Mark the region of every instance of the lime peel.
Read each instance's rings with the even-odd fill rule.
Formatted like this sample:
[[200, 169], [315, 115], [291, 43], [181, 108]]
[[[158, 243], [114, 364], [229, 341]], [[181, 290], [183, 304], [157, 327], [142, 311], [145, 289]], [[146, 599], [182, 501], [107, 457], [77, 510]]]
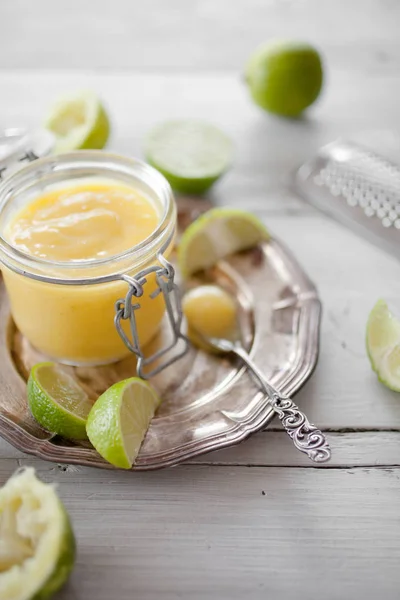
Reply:
[[76, 549], [75, 540], [67, 512], [58, 497], [53, 486], [45, 484], [38, 479], [33, 468], [26, 468], [16, 472], [0, 490], [0, 597], [4, 600], [45, 600], [62, 587], [66, 581], [74, 565]]

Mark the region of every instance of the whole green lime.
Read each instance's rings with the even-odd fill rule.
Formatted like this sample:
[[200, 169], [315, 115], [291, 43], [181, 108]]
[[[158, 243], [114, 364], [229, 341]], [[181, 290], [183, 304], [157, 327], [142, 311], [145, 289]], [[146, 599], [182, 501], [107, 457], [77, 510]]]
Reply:
[[250, 89], [251, 94], [255, 102], [266, 111], [288, 117], [297, 117], [318, 98], [323, 84], [323, 68], [321, 58], [317, 50], [307, 43], [292, 41], [272, 41], [259, 47], [250, 58], [246, 68], [245, 77]]

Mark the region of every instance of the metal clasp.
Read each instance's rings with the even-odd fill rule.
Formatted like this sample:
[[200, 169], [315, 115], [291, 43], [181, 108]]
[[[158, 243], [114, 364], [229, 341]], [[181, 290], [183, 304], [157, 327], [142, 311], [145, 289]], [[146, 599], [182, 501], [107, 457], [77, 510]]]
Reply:
[[[178, 287], [175, 282], [175, 270], [172, 264], [160, 253], [156, 256], [160, 265], [155, 265], [141, 271], [134, 277], [122, 274], [121, 279], [127, 283], [129, 287], [125, 298], [118, 300], [115, 305], [115, 315], [114, 320], [115, 326], [121, 338], [128, 349], [137, 356], [137, 373], [140, 378], [147, 379], [157, 374], [184, 356], [189, 349], [189, 342], [181, 330], [183, 317]], [[151, 300], [162, 294], [165, 302], [167, 318], [172, 332], [172, 342], [165, 347], [159, 350], [152, 355], [145, 357], [139, 339], [136, 318], [136, 311], [140, 310], [140, 304], [134, 302], [134, 298], [140, 298], [144, 292], [143, 288], [147, 281], [147, 276], [153, 273], [154, 272], [158, 288], [150, 295]], [[150, 366], [171, 352], [180, 342], [183, 344], [182, 349], [168, 357], [152, 369], [145, 372], [145, 368]], [[131, 340], [123, 329], [121, 321], [129, 321]]]

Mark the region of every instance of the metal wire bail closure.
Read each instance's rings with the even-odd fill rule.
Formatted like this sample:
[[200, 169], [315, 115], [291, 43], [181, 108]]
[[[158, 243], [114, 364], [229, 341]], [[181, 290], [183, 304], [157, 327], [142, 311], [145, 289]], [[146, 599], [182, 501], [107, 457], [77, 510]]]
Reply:
[[[128, 349], [137, 356], [137, 373], [140, 378], [147, 379], [157, 374], [184, 356], [188, 350], [189, 344], [186, 336], [181, 332], [183, 316], [180, 299], [179, 290], [174, 280], [175, 276], [175, 270], [172, 264], [164, 257], [163, 252], [169, 244], [168, 242], [157, 255], [158, 265], [154, 265], [141, 271], [134, 277], [122, 274], [120, 278], [129, 285], [126, 297], [115, 302], [115, 311], [114, 324], [121, 338]], [[155, 273], [157, 288], [149, 297], [153, 299], [162, 293], [165, 304], [167, 317], [172, 334], [172, 342], [165, 347], [159, 350], [152, 355], [145, 357], [139, 341], [136, 319], [136, 311], [140, 309], [140, 304], [134, 302], [134, 298], [140, 298], [143, 294], [148, 275]], [[145, 372], [145, 368], [152, 365], [175, 348], [181, 340], [184, 344], [181, 350], [162, 361], [149, 371]], [[121, 321], [130, 321], [131, 340], [123, 329]]]

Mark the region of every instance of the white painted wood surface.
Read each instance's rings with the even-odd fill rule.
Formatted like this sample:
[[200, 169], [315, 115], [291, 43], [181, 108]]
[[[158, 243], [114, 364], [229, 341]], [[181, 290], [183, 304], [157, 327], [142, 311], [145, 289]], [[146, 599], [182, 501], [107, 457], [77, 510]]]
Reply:
[[[282, 600], [397, 599], [399, 595], [400, 521], [400, 397], [379, 385], [371, 371], [363, 348], [366, 316], [378, 296], [400, 304], [400, 265], [394, 259], [313, 211], [290, 192], [290, 173], [322, 144], [340, 135], [353, 135], [362, 130], [392, 131], [399, 127], [400, 41], [398, 34], [400, 3], [395, 0], [210, 0], [186, 1], [70, 0], [67, 4], [48, 0], [2, 0], [0, 24], [0, 127], [37, 124], [56, 95], [74, 89], [93, 88], [105, 99], [113, 119], [112, 149], [140, 157], [142, 137], [153, 123], [168, 117], [195, 116], [212, 120], [232, 134], [237, 146], [236, 166], [210, 194], [214, 203], [244, 206], [258, 213], [274, 233], [286, 241], [318, 286], [324, 307], [319, 365], [311, 380], [297, 396], [298, 403], [330, 434], [334, 459], [324, 468], [316, 468], [294, 452], [285, 434], [274, 427], [233, 448], [201, 457], [172, 470], [148, 474], [119, 473], [53, 465], [23, 455], [4, 442], [0, 443], [0, 484], [20, 465], [33, 464], [45, 481], [55, 481], [73, 519], [79, 546], [78, 562], [69, 586], [59, 595], [60, 600], [201, 599], [269, 598]], [[254, 45], [274, 35], [303, 37], [317, 43], [325, 53], [328, 76], [323, 97], [306, 119], [296, 122], [270, 118], [252, 105], [239, 74]]]

